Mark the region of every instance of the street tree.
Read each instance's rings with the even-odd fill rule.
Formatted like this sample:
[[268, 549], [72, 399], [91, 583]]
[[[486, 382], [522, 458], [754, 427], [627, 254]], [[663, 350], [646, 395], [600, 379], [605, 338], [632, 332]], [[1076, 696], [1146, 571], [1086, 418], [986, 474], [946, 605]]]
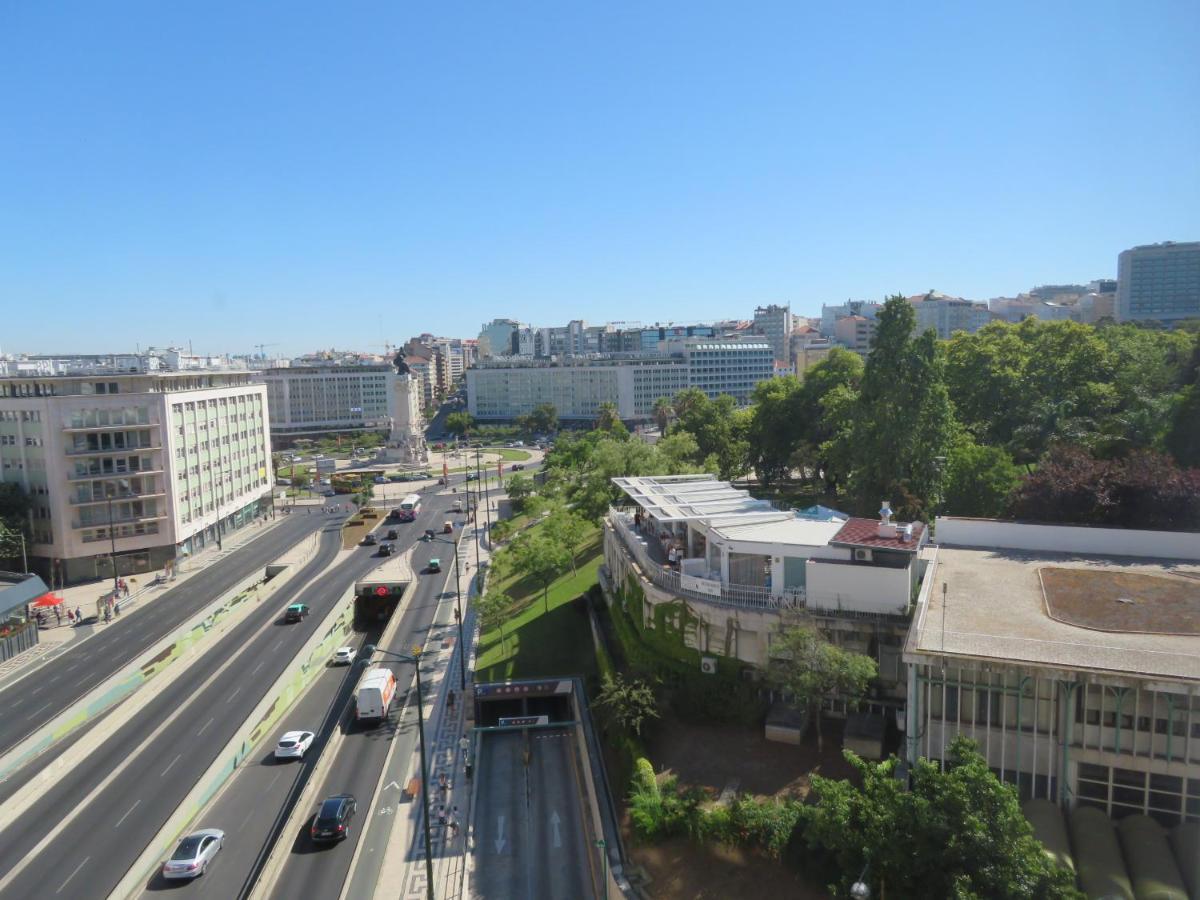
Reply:
[[536, 432], [549, 433], [555, 432], [558, 428], [559, 420], [556, 407], [551, 403], [545, 402], [535, 406], [529, 415], [529, 422], [532, 430]]
[[465, 437], [472, 431], [475, 426], [475, 418], [465, 411], [460, 410], [448, 414], [445, 419], [444, 429], [449, 433]]
[[570, 564], [570, 555], [568, 550], [554, 535], [546, 533], [544, 529], [539, 528], [535, 531], [527, 532], [515, 539], [509, 547], [514, 572], [541, 585], [546, 612], [548, 612], [548, 590], [550, 585]]
[[931, 330], [914, 337], [916, 318], [914, 308], [902, 295], [888, 299], [878, 314], [875, 341], [868, 357], [847, 448], [852, 462], [851, 487], [860, 507], [867, 510], [884, 498], [893, 502], [899, 516], [912, 519], [924, 517], [939, 498], [941, 482], [937, 459], [946, 455], [955, 430], [954, 414], [943, 377], [943, 363], [935, 333]]
[[1010, 900], [1083, 900], [1070, 871], [1056, 866], [1044, 850], [1021, 811], [1015, 789], [998, 781], [972, 740], [960, 734], [950, 743], [944, 772], [936, 763], [920, 758], [912, 770], [910, 786], [896, 776], [897, 758], [870, 764], [849, 751], [844, 754], [861, 776], [856, 781], [812, 775], [812, 790], [819, 802], [809, 807], [803, 836], [809, 846], [834, 862], [839, 873], [838, 896], [849, 896], [850, 885], [862, 877], [878, 888], [879, 897], [1001, 898]]
[[801, 413], [802, 384], [794, 375], [760, 382], [753, 392], [748, 435], [749, 463], [763, 484], [770, 485], [786, 479], [790, 472], [796, 449], [801, 445], [809, 429]]
[[824, 700], [835, 696], [850, 705], [860, 699], [877, 673], [877, 665], [871, 657], [845, 650], [830, 643], [815, 629], [794, 626], [773, 636], [771, 661], [768, 671], [768, 678], [772, 684], [808, 710], [815, 724], [819, 750], [823, 749], [821, 721], [821, 708]]
[[605, 676], [596, 700], [597, 705], [605, 709], [618, 726], [639, 736], [644, 722], [660, 715], [654, 691], [648, 683], [639, 679], [627, 680], [619, 673], [614, 676]]
[[653, 413], [657, 427], [662, 435], [665, 435], [675, 413], [670, 397], [663, 396], [656, 399], [653, 405]]
[[617, 426], [621, 424], [617, 405], [611, 401], [604, 401], [599, 404], [595, 426], [599, 430], [609, 432], [613, 431]]
[[486, 592], [475, 600], [476, 609], [480, 619], [480, 626], [482, 631], [498, 630], [500, 634], [501, 652], [505, 650], [505, 641], [504, 626], [514, 602], [510, 596], [500, 591], [493, 590]]
[[974, 517], [997, 517], [1003, 515], [1010, 496], [1021, 480], [1021, 471], [1013, 462], [1006, 450], [1000, 447], [983, 446], [976, 444], [969, 434], [963, 434], [949, 452], [946, 465], [944, 498], [939, 511], [950, 515]]
[[544, 520], [543, 527], [556, 537], [568, 551], [572, 574], [577, 574], [577, 554], [585, 539], [592, 530], [586, 521], [560, 501], [555, 503]]
[[535, 492], [535, 486], [533, 480], [528, 476], [521, 473], [514, 473], [505, 484], [505, 489], [515, 508], [519, 511], [523, 511], [527, 501]]

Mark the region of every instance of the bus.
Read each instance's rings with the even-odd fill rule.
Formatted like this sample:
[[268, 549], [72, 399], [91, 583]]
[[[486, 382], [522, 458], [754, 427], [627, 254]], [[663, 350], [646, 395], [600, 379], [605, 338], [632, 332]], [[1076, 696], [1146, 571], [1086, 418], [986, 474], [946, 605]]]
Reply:
[[413, 522], [420, 511], [421, 499], [418, 494], [410, 494], [404, 498], [398, 508], [399, 520], [403, 522]]

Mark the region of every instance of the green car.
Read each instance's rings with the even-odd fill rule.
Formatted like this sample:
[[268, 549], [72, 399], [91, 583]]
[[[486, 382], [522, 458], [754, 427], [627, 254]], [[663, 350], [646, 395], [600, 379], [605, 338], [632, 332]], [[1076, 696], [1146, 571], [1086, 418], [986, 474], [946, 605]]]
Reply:
[[437, 573], [441, 571], [440, 560], [439, 558], [430, 558], [428, 565], [428, 571], [431, 573]]
[[303, 617], [308, 615], [309, 611], [309, 607], [304, 604], [296, 603], [288, 606], [285, 612], [284, 618], [285, 622], [297, 622], [301, 621]]

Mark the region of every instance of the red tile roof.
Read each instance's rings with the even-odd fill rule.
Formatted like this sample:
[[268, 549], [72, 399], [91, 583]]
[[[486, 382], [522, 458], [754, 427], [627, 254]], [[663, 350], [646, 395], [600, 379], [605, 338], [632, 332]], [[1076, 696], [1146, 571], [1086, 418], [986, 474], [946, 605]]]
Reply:
[[880, 537], [878, 533], [879, 519], [850, 518], [834, 536], [830, 542], [860, 546], [888, 548], [915, 552], [920, 542], [925, 526], [919, 522], [912, 523], [913, 527], [912, 541], [901, 540], [900, 535], [907, 523], [895, 523], [898, 530], [898, 537], [890, 538]]

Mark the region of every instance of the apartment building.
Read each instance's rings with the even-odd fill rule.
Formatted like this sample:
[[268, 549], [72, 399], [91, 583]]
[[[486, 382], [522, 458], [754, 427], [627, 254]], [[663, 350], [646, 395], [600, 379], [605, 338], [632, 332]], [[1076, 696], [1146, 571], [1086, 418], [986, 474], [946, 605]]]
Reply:
[[111, 576], [114, 557], [119, 575], [155, 571], [247, 524], [269, 507], [272, 481], [267, 387], [247, 372], [204, 371], [133, 373], [90, 367], [74, 375], [0, 377], [0, 482], [15, 483], [32, 499], [30, 566], [56, 584]]
[[916, 330], [918, 334], [931, 329], [943, 340], [948, 339], [955, 331], [975, 332], [993, 320], [987, 303], [975, 302], [933, 291], [906, 298], [916, 312]]
[[272, 437], [300, 436], [328, 431], [350, 431], [385, 427], [391, 415], [389, 402], [392, 392], [390, 382], [395, 376], [391, 365], [335, 366], [302, 366], [268, 369], [260, 375], [268, 390], [270, 425]]
[[836, 342], [845, 348], [865, 358], [869, 354], [877, 328], [877, 320], [859, 315], [851, 315], [837, 319], [834, 328], [834, 338]]
[[1134, 247], [1119, 254], [1116, 311], [1118, 321], [1157, 321], [1173, 323], [1192, 318], [1200, 318], [1200, 242], [1165, 243]]
[[775, 360], [786, 364], [790, 363], [789, 352], [789, 341], [793, 328], [793, 317], [789, 306], [772, 304], [764, 307], [757, 307], [754, 311], [753, 323], [755, 331], [764, 336], [771, 347]]
[[820, 333], [831, 338], [837, 338], [836, 326], [838, 321], [844, 318], [854, 316], [861, 316], [873, 321], [882, 308], [882, 304], [874, 301], [848, 301], [843, 304], [823, 304], [820, 320], [819, 329]]

